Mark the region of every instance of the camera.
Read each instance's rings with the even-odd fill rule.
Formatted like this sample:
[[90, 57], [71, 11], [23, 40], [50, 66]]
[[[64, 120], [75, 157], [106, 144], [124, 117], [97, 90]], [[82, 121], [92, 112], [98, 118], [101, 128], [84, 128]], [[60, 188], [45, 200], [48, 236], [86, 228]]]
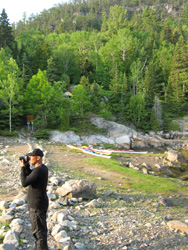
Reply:
[[29, 160], [29, 156], [25, 155], [24, 156], [20, 156], [19, 159], [20, 160], [24, 160], [24, 164], [25, 163], [29, 162], [30, 158]]

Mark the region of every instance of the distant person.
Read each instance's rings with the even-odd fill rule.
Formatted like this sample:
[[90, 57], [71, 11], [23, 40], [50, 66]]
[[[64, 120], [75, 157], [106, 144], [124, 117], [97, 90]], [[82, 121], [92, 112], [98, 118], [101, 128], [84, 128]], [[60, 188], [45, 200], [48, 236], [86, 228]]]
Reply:
[[[47, 190], [48, 176], [48, 168], [42, 163], [43, 151], [37, 148], [30, 152], [26, 156], [20, 157], [21, 165], [21, 182], [23, 187], [29, 186], [28, 191], [28, 207], [30, 219], [32, 227], [32, 233], [35, 239], [35, 250], [48, 250], [47, 237], [47, 230], [46, 215], [49, 203], [46, 188]], [[31, 170], [30, 168], [30, 164], [35, 166], [35, 168]]]

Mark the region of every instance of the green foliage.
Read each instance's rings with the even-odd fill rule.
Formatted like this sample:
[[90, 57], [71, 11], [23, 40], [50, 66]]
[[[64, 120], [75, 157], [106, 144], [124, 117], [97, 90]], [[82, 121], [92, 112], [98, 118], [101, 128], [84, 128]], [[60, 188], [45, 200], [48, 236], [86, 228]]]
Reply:
[[12, 27], [10, 26], [8, 17], [5, 11], [5, 9], [3, 9], [1, 14], [0, 17], [0, 48], [4, 48], [9, 47], [11, 49], [13, 49], [14, 38], [12, 33], [13, 33]]
[[174, 123], [172, 121], [169, 125], [169, 130], [176, 131], [181, 131], [180, 128], [179, 124], [178, 123]]
[[[176, 17], [166, 12], [164, 1], [160, 0], [156, 2], [148, 0], [142, 2], [126, 0], [115, 1], [97, 0], [91, 0], [88, 5], [88, 1], [74, 2], [62, 4], [43, 12], [38, 16], [33, 16], [10, 27], [5, 9], [1, 13], [0, 22], [0, 129], [23, 126], [24, 117], [29, 114], [34, 114], [34, 127], [41, 128], [67, 130], [71, 125], [71, 116], [78, 118], [85, 117], [90, 111], [107, 119], [115, 118], [120, 123], [129, 122], [133, 123], [137, 128], [145, 131], [163, 129], [168, 132], [172, 119], [177, 116], [186, 115], [188, 104], [188, 50], [187, 5], [181, 1], [167, 0], [166, 3], [172, 4], [177, 11]], [[64, 91], [71, 91], [73, 95], [70, 100], [64, 96]], [[138, 13], [133, 6], [143, 5]], [[131, 12], [127, 10], [131, 7]]]
[[18, 136], [18, 133], [14, 131], [11, 131], [11, 132], [8, 130], [0, 130], [0, 134], [1, 136], [10, 137], [14, 137]]
[[130, 100], [129, 107], [129, 115], [130, 119], [137, 127], [141, 128], [145, 122], [147, 116], [147, 112], [145, 99], [144, 95], [140, 94], [136, 95], [133, 95]]
[[83, 85], [79, 84], [72, 92], [73, 96], [72, 97], [71, 105], [71, 109], [73, 113], [74, 114], [82, 116], [88, 112], [91, 111], [92, 107], [92, 103], [90, 102], [90, 98], [87, 94], [86, 90]]
[[3, 244], [4, 236], [2, 235], [0, 235], [0, 244]]
[[42, 129], [37, 131], [34, 133], [34, 136], [38, 139], [43, 139], [48, 140], [50, 135], [49, 131], [46, 129]]

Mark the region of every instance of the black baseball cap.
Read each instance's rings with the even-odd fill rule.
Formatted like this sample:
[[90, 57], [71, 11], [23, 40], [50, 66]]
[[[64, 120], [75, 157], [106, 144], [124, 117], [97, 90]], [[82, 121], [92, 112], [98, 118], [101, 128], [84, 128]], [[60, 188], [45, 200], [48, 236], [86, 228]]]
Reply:
[[34, 150], [27, 154], [27, 156], [38, 156], [43, 157], [44, 155], [42, 150], [38, 148], [35, 148]]

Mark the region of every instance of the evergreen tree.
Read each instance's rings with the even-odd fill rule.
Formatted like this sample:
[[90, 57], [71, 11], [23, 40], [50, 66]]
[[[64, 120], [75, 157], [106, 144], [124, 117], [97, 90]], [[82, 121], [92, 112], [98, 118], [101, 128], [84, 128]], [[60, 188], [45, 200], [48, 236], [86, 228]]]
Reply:
[[8, 48], [13, 49], [14, 38], [13, 37], [12, 32], [12, 28], [9, 23], [9, 20], [5, 11], [5, 9], [3, 9], [1, 14], [0, 17], [0, 48], [10, 47]]
[[184, 41], [183, 37], [181, 36], [176, 46], [173, 57], [171, 71], [169, 79], [169, 85], [168, 89], [170, 90], [171, 88], [172, 92], [168, 91], [168, 97], [170, 101], [175, 103], [180, 107], [178, 108], [183, 108], [188, 99], [188, 51]]

